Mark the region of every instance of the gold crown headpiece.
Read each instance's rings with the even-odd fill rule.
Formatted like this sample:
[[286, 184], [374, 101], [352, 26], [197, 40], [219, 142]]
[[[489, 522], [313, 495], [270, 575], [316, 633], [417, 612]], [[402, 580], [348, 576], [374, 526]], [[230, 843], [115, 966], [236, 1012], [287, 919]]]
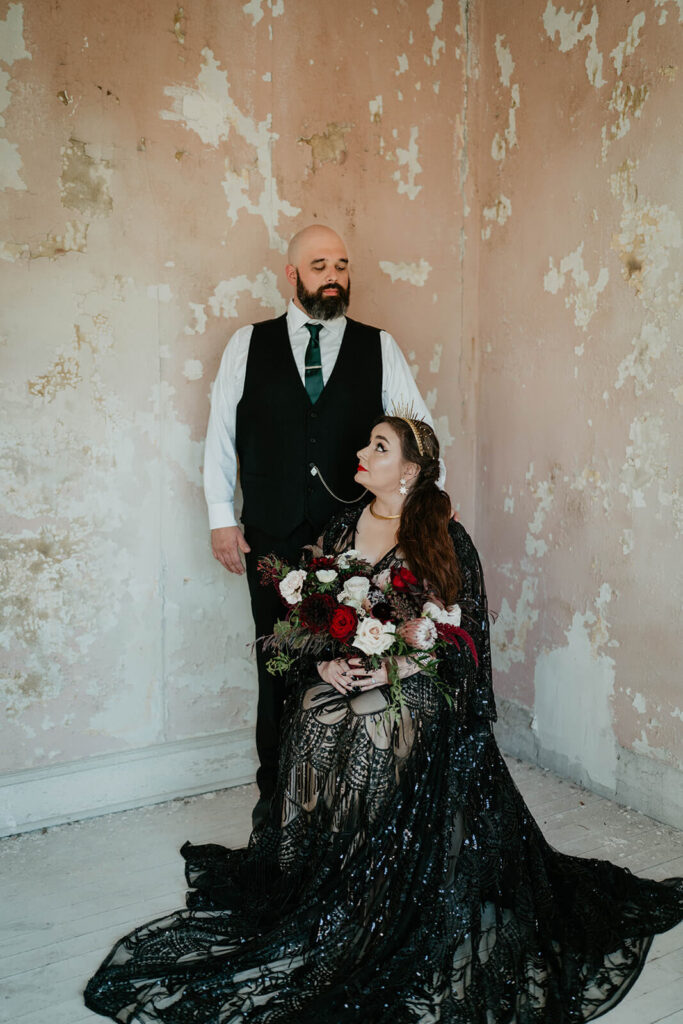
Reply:
[[419, 417], [411, 402], [411, 405], [401, 404], [395, 404], [390, 411], [390, 415], [400, 419], [407, 423], [413, 434], [420, 456], [424, 458], [428, 436], [429, 426]]

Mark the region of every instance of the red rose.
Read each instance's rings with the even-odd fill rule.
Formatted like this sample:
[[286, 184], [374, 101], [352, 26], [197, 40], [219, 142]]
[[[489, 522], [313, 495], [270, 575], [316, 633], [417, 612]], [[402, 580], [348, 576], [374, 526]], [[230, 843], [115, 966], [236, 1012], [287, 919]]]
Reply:
[[410, 570], [404, 567], [391, 569], [391, 582], [394, 588], [398, 590], [406, 590], [409, 586], [417, 585], [417, 578]]
[[315, 593], [303, 599], [299, 609], [299, 613], [301, 624], [313, 633], [319, 633], [327, 629], [330, 624], [333, 614], [338, 605], [332, 595]]
[[348, 606], [338, 606], [333, 614], [328, 628], [331, 636], [335, 639], [343, 641], [347, 640], [355, 631], [357, 626], [358, 618], [354, 609]]

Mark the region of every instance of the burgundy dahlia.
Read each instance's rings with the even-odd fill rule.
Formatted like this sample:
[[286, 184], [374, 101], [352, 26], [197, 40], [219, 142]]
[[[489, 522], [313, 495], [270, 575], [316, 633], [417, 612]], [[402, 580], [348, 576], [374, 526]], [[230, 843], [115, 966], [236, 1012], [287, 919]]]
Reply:
[[379, 601], [372, 605], [372, 615], [383, 623], [391, 622], [393, 615], [393, 609], [389, 602], [385, 601]]
[[337, 602], [331, 595], [317, 593], [304, 598], [299, 609], [299, 613], [301, 624], [313, 633], [320, 633], [328, 628], [337, 607]]
[[319, 556], [312, 559], [309, 565], [309, 571], [314, 571], [322, 569], [336, 568], [334, 558], [327, 556]]
[[473, 657], [476, 667], [479, 663], [476, 648], [473, 640], [469, 633], [461, 627], [446, 623], [436, 623], [436, 631], [439, 638], [454, 645], [460, 650], [460, 639], [467, 645]]

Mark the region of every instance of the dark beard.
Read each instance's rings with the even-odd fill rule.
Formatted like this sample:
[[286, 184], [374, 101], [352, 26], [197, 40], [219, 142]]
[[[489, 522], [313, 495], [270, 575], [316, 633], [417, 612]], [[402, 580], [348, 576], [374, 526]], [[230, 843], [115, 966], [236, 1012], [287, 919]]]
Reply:
[[[314, 292], [310, 292], [306, 289], [297, 272], [297, 297], [302, 307], [311, 318], [324, 321], [334, 319], [343, 315], [347, 310], [350, 299], [350, 280], [346, 290], [340, 284], [332, 285], [324, 285]], [[337, 287], [338, 295], [324, 296], [322, 291], [331, 287]]]

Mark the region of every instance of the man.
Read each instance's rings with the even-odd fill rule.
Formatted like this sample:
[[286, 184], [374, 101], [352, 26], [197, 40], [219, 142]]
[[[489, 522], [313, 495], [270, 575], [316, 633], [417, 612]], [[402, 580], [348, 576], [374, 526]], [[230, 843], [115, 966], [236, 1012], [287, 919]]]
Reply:
[[[362, 494], [353, 479], [357, 464], [356, 451], [365, 445], [374, 419], [396, 404], [412, 405], [419, 417], [432, 421], [401, 351], [390, 334], [344, 317], [350, 298], [349, 260], [343, 240], [328, 227], [313, 224], [296, 234], [289, 245], [285, 274], [294, 294], [284, 316], [238, 329], [226, 347], [214, 385], [206, 443], [204, 476], [214, 557], [230, 572], [242, 575], [244, 555], [257, 637], [272, 633], [274, 622], [284, 610], [274, 590], [258, 584], [257, 560], [272, 552], [296, 564], [303, 546], [316, 540], [329, 517]], [[266, 672], [264, 653], [257, 644], [259, 691], [256, 738], [260, 766], [257, 775], [260, 797], [252, 815], [255, 828], [265, 819], [276, 782], [280, 716], [284, 697], [282, 682]], [[237, 523], [233, 506], [238, 461], [243, 494], [242, 531]], [[322, 481], [340, 500], [333, 498]]]

